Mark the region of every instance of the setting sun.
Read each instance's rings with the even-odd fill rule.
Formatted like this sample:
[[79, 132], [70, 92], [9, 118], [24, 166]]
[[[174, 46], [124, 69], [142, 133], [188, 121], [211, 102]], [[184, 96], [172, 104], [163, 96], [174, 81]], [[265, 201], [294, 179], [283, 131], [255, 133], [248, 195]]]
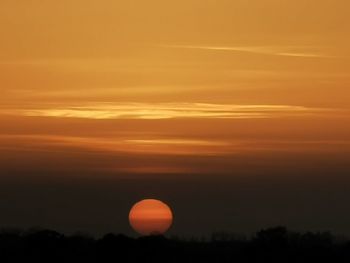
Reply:
[[168, 205], [158, 200], [152, 199], [145, 199], [135, 204], [130, 211], [129, 216], [129, 221], [133, 229], [137, 232], [142, 235], [146, 235], [163, 234], [169, 229], [172, 223], [173, 219], [173, 215], [171, 210]]
[[[149, 249], [149, 242], [180, 246], [170, 255], [177, 257], [183, 251], [186, 256], [182, 261], [162, 255], [160, 262], [197, 262], [186, 254], [198, 253], [198, 262], [249, 262], [249, 255], [261, 262], [275, 262], [269, 258], [260, 258], [260, 252], [265, 252], [265, 245], [255, 253], [250, 253], [250, 247], [256, 245], [255, 231], [268, 227], [285, 226], [296, 231], [327, 231], [350, 237], [350, 0], [293, 1], [289, 0], [125, 0], [0, 0], [0, 263], [4, 262], [2, 252], [22, 257], [20, 262], [54, 262], [73, 257], [77, 262], [105, 262], [99, 257], [94, 261], [88, 256], [79, 259], [72, 255], [56, 257], [48, 250], [49, 259], [30, 260], [26, 253], [29, 242], [35, 252], [49, 247], [44, 237], [42, 246], [28, 241], [26, 228], [55, 229], [65, 235], [78, 232], [102, 238], [95, 246], [107, 259], [106, 248], [117, 258], [108, 261], [120, 262], [123, 254], [137, 258], [136, 262], [157, 262], [154, 257], [166, 251], [162, 246]], [[231, 247], [231, 232], [253, 237], [252, 243], [244, 241], [239, 247], [249, 252], [247, 258], [228, 258], [226, 245], [213, 238], [212, 250], [203, 245], [203, 252], [190, 242], [167, 242], [166, 239], [207, 240], [209, 244], [216, 233], [221, 231]], [[283, 229], [262, 234], [262, 240], [270, 240], [268, 235], [296, 238]], [[80, 252], [80, 238], [73, 247], [67, 235], [67, 250]], [[46, 231], [56, 244], [61, 244], [62, 236]], [[21, 251], [11, 250], [5, 243], [12, 244], [16, 238]], [[153, 253], [151, 260], [139, 253], [138, 249]], [[206, 254], [222, 254], [222, 260], [209, 258]], [[97, 253], [88, 239], [87, 253]], [[12, 228], [25, 230], [14, 239]], [[279, 249], [270, 249], [275, 256], [284, 255]], [[11, 235], [4, 234], [3, 229], [11, 229]], [[55, 245], [54, 253], [64, 251]], [[300, 261], [319, 262], [308, 258]], [[309, 234], [304, 239], [308, 247]]]

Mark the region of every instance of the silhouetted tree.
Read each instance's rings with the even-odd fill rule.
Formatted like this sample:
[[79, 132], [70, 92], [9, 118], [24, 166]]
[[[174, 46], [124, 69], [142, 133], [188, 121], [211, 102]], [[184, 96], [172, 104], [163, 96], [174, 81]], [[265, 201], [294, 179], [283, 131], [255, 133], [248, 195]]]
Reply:
[[284, 227], [276, 227], [258, 231], [250, 241], [234, 234], [222, 232], [213, 234], [211, 240], [186, 240], [178, 238], [169, 239], [161, 235], [154, 235], [137, 238], [133, 238], [123, 235], [107, 234], [99, 239], [83, 235], [66, 236], [51, 230], [39, 229], [27, 231], [13, 230], [0, 230], [0, 263], [33, 262], [48, 262], [52, 263], [61, 262], [85, 262], [89, 263], [98, 262], [150, 262], [154, 263], [161, 262], [199, 262], [203, 263], [210, 262], [218, 262], [222, 263], [229, 262], [287, 262], [350, 262], [350, 241], [343, 238], [334, 242], [334, 237], [328, 232], [311, 233], [313, 232], [301, 233], [289, 231]]

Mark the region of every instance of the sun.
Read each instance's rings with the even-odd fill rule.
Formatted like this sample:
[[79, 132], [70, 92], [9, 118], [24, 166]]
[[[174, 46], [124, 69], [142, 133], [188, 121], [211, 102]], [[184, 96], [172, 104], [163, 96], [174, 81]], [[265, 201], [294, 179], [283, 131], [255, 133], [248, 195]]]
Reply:
[[155, 199], [144, 199], [144, 200], [137, 202], [131, 209], [129, 213], [129, 220], [130, 224], [134, 230], [138, 233], [142, 235], [152, 235], [163, 234], [169, 229], [172, 224], [173, 220], [173, 214], [169, 206], [163, 202]]

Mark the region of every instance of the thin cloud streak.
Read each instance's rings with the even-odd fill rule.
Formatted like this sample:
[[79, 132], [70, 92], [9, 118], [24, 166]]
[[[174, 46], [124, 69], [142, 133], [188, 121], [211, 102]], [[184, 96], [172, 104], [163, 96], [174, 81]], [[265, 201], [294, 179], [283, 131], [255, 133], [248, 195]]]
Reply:
[[62, 152], [68, 152], [72, 153], [72, 148], [76, 152], [106, 153], [148, 155], [156, 154], [186, 156], [214, 156], [237, 155], [249, 153], [270, 152], [320, 152], [340, 151], [343, 146], [343, 151], [348, 151], [349, 141], [339, 140], [266, 140], [229, 139], [227, 140], [209, 139], [211, 138], [199, 140], [191, 138], [143, 138], [137, 139], [117, 137], [106, 138], [104, 137], [87, 137], [73, 136], [36, 134], [10, 135], [0, 134], [0, 149], [4, 151], [16, 151], [45, 152], [49, 153]]
[[243, 52], [256, 54], [267, 55], [281, 56], [288, 57], [313, 58], [332, 58], [333, 56], [322, 54], [307, 52], [299, 52], [307, 47], [288, 47], [278, 46], [274, 47], [268, 46], [207, 46], [185, 45], [158, 45], [161, 47], [165, 48], [188, 49], [206, 50], [213, 51], [220, 51]]
[[175, 138], [169, 139], [138, 139], [116, 138], [90, 137], [65, 136], [53, 135], [0, 135], [0, 149], [4, 150], [39, 151], [51, 152], [63, 151], [67, 149], [71, 152], [71, 148], [82, 149], [88, 151], [104, 153], [108, 152], [113, 153], [136, 154], [155, 154], [178, 155], [196, 155], [200, 154], [202, 156], [223, 155], [232, 153], [236, 151], [233, 147], [238, 147], [239, 143], [235, 143], [215, 140], [206, 140], [184, 139]]
[[301, 106], [285, 105], [246, 105], [224, 104], [194, 103], [102, 103], [83, 106], [66, 106], [51, 108], [34, 109], [12, 110], [3, 110], [2, 113], [7, 114], [25, 116], [48, 117], [71, 118], [96, 119], [147, 119], [149, 120], [156, 119], [195, 118], [218, 119], [247, 119], [270, 118], [294, 116], [305, 116], [319, 114], [326, 111], [326, 109], [310, 108]]

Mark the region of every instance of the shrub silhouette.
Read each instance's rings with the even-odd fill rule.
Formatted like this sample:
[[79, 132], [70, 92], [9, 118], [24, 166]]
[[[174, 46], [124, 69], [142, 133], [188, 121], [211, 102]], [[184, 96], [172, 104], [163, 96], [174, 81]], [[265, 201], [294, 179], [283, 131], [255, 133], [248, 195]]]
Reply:
[[233, 234], [221, 232], [215, 233], [209, 241], [201, 240], [183, 240], [176, 238], [169, 238], [159, 235], [155, 235], [137, 238], [133, 238], [120, 234], [107, 234], [99, 239], [82, 235], [67, 236], [51, 230], [33, 230], [29, 231], [11, 230], [4, 230], [0, 232], [0, 263], [12, 262], [10, 263], [22, 262], [111, 262], [242, 262], [350, 262], [350, 241], [345, 239], [335, 242], [335, 238], [329, 233], [314, 233], [310, 232], [304, 233], [291, 232], [284, 227], [276, 227], [258, 231], [250, 240]]

